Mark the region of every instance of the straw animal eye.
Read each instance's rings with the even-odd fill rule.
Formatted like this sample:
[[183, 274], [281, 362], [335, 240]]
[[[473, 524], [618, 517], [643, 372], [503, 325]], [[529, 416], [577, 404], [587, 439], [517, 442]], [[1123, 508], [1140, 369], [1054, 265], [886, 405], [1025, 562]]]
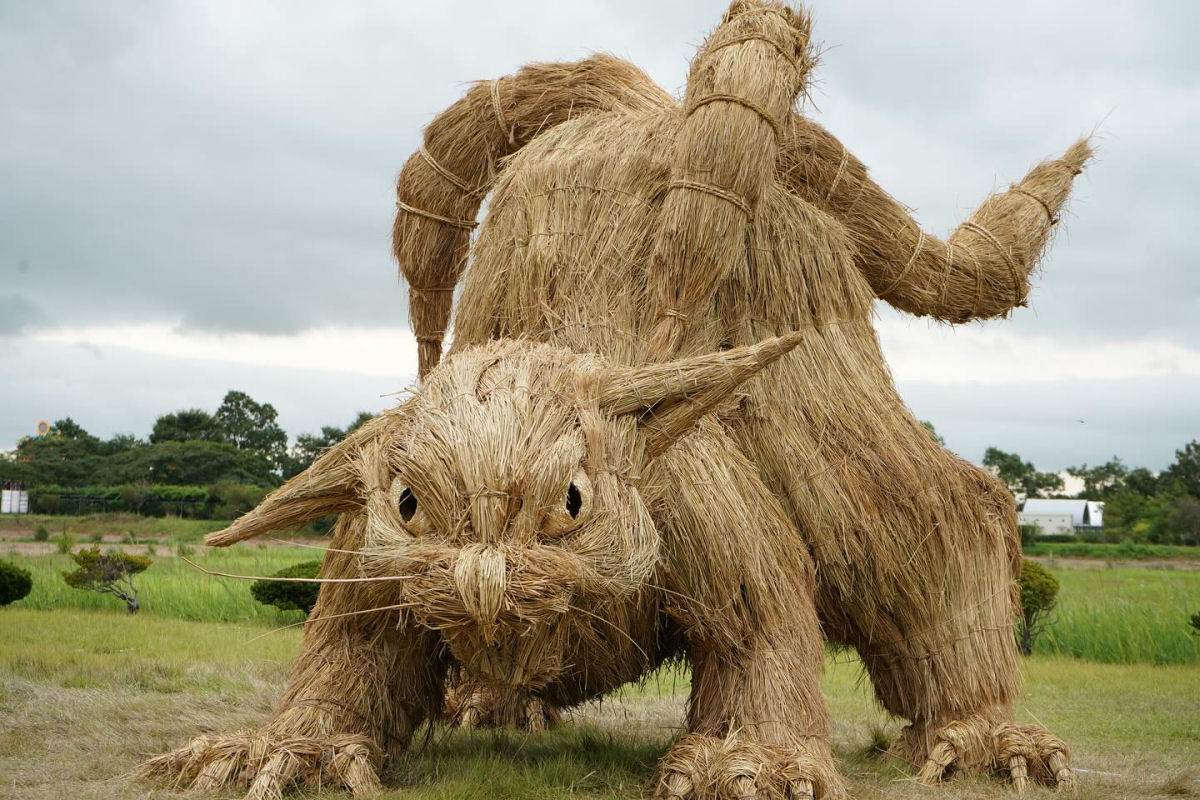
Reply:
[[418, 507], [418, 503], [417, 499], [409, 487], [404, 487], [401, 492], [397, 502], [397, 510], [404, 522], [411, 522], [417, 511]]
[[557, 502], [555, 507], [548, 509], [543, 525], [543, 534], [554, 537], [561, 536], [577, 528], [587, 516], [591, 503], [591, 485], [585, 473], [579, 471], [569, 483], [563, 496]]

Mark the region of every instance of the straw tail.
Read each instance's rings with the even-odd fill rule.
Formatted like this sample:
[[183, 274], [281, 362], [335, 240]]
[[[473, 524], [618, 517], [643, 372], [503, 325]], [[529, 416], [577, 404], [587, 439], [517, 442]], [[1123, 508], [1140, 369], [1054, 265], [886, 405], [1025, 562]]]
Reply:
[[612, 415], [637, 414], [646, 443], [647, 454], [652, 458], [667, 450], [675, 441], [692, 430], [702, 416], [713, 411], [743, 383], [796, 347], [803, 338], [801, 332], [793, 332], [748, 346], [665, 362], [633, 367], [615, 367], [605, 370], [601, 377], [599, 406]]
[[779, 3], [740, 1], [732, 4], [721, 25], [714, 31], [691, 64], [683, 110], [684, 120], [675, 149], [669, 186], [663, 205], [649, 272], [659, 318], [651, 337], [651, 356], [660, 361], [675, 352], [690, 315], [709, 299], [718, 283], [746, 258], [746, 232], [758, 206], [763, 189], [772, 181], [778, 145], [791, 108], [805, 88], [814, 60], [809, 48], [810, 21], [805, 11], [793, 11]]
[[1025, 306], [1032, 273], [1041, 258], [1076, 178], [1094, 154], [1088, 138], [1074, 143], [1062, 157], [1039, 164], [1006, 191], [991, 195], [945, 242], [922, 230], [909, 211], [869, 178], [866, 168], [835, 138], [813, 122], [794, 115], [780, 154], [779, 178], [789, 190], [827, 210], [846, 224], [858, 244], [854, 259], [877, 296], [904, 311], [957, 323], [1003, 315], [1015, 307]]
[[359, 453], [383, 434], [393, 415], [385, 414], [365, 424], [337, 444], [327, 450], [304, 471], [289, 480], [252, 510], [240, 517], [228, 528], [209, 534], [205, 537], [205, 545], [224, 547], [264, 533], [298, 527], [317, 518], [360, 508], [364, 504], [358, 489], [361, 477], [358, 461]]
[[533, 64], [510, 76], [475, 84], [464, 97], [437, 116], [425, 130], [421, 147], [408, 160], [397, 178], [397, 210], [393, 230], [393, 246], [400, 272], [409, 285], [410, 318], [419, 345], [419, 376], [424, 377], [439, 361], [451, 311], [454, 288], [466, 265], [470, 238], [482, 202], [495, 180], [499, 160], [516, 152], [538, 134], [569, 119], [597, 111], [660, 109], [673, 101], [638, 68], [612, 56], [598, 55], [577, 62]]

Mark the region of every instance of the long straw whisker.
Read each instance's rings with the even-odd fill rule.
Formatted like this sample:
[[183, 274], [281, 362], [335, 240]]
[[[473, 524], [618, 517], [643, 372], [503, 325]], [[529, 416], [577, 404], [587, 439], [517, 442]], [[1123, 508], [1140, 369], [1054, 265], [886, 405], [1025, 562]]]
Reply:
[[181, 560], [196, 569], [208, 575], [233, 579], [259, 581], [269, 581], [307, 583], [360, 583], [402, 581], [409, 579], [413, 576], [381, 576], [350, 578], [310, 578], [243, 575], [228, 573], [207, 569], [181, 556]]

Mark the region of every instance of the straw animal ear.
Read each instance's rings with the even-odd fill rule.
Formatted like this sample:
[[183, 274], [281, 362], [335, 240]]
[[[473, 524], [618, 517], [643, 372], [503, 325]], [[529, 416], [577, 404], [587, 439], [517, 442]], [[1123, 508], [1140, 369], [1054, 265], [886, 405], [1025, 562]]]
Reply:
[[661, 363], [654, 363], [636, 367], [617, 367], [604, 370], [599, 396], [599, 406], [613, 416], [637, 414], [650, 456], [654, 457], [666, 450], [676, 440], [690, 431], [703, 415], [712, 411], [740, 385], [793, 349], [802, 339], [801, 333], [793, 332], [783, 336], [767, 339], [754, 345]]
[[360, 451], [373, 440], [386, 434], [389, 415], [385, 414], [365, 424], [317, 458], [312, 465], [266, 497], [257, 507], [240, 517], [229, 528], [206, 535], [204, 543], [209, 546], [226, 546], [267, 532], [297, 527], [320, 517], [352, 510], [361, 507], [363, 502], [359, 489], [361, 470], [357, 469]]

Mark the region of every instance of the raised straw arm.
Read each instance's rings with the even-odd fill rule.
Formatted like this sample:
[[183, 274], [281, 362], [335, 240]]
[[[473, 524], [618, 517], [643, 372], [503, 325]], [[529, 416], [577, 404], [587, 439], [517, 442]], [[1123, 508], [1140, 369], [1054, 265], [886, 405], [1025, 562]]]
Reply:
[[689, 74], [683, 110], [684, 119], [674, 153], [670, 183], [664, 200], [650, 268], [650, 280], [658, 315], [648, 351], [653, 360], [667, 360], [677, 348], [689, 317], [711, 297], [718, 283], [746, 258], [745, 235], [756, 211], [763, 188], [771, 182], [780, 138], [784, 137], [789, 110], [804, 89], [814, 61], [809, 49], [810, 23], [806, 13], [772, 2], [736, 0], [695, 57]]
[[903, 311], [956, 323], [999, 316], [1026, 303], [1032, 273], [1045, 248], [1073, 182], [1093, 153], [1087, 139], [1076, 142], [1061, 158], [1041, 163], [1006, 191], [993, 194], [945, 242], [925, 232], [905, 208], [869, 177], [866, 167], [835, 138], [813, 121], [793, 114], [778, 163], [778, 178], [789, 190], [833, 214], [848, 227], [855, 241], [855, 261], [877, 296]]
[[542, 131], [578, 115], [596, 111], [663, 108], [672, 102], [639, 68], [612, 56], [597, 55], [577, 62], [533, 64], [503, 78], [474, 84], [464, 97], [439, 114], [425, 129], [421, 148], [407, 160], [397, 179], [397, 210], [393, 230], [393, 246], [402, 276], [408, 281], [410, 317], [419, 346], [419, 372], [422, 377], [439, 362], [451, 310], [454, 288], [466, 265], [470, 238], [481, 203], [494, 182], [498, 162], [521, 148]]

